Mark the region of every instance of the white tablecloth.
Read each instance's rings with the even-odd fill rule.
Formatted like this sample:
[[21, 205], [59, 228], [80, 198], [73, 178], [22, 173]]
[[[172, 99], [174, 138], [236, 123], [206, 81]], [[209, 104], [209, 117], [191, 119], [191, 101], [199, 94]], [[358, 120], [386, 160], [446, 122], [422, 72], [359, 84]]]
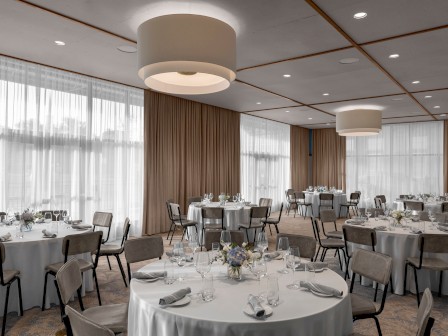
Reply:
[[[393, 257], [392, 274], [393, 288], [395, 294], [404, 295], [404, 290], [403, 286], [404, 282], [405, 261], [409, 257], [420, 257], [420, 252], [418, 249], [418, 234], [414, 234], [403, 228], [395, 228], [395, 231], [377, 231], [377, 244], [375, 250]], [[422, 291], [427, 287], [434, 291], [438, 292], [439, 278], [439, 272], [424, 270], [422, 269], [417, 271], [418, 278], [419, 290]], [[407, 278], [407, 289], [416, 294], [413, 270], [409, 266]], [[367, 227], [388, 226], [388, 222], [379, 220], [370, 219]], [[444, 277], [443, 282], [442, 291], [444, 295], [448, 295], [448, 277]], [[446, 234], [445, 232], [429, 229], [429, 222], [426, 222], [426, 228], [425, 233], [438, 234]], [[448, 261], [448, 255], [440, 254], [433, 254], [425, 253], [425, 256], [430, 256], [439, 258]], [[367, 282], [363, 281], [364, 285]]]
[[[6, 226], [0, 227], [0, 235], [10, 232], [13, 240], [4, 243], [5, 247], [6, 259], [2, 269], [13, 269], [20, 270], [21, 276], [23, 306], [24, 310], [37, 306], [41, 307], [43, 294], [45, 271], [45, 267], [50, 264], [63, 261], [62, 246], [63, 237], [70, 234], [78, 234], [86, 232], [65, 228], [65, 222], [59, 225], [59, 233], [57, 238], [42, 238], [42, 229], [49, 227], [49, 224], [34, 224], [32, 231], [23, 233], [24, 238], [15, 238], [15, 226]], [[59, 301], [53, 280], [55, 278], [49, 275], [47, 286], [46, 308], [49, 308], [50, 303], [59, 304]], [[17, 288], [17, 281], [11, 286], [8, 312], [15, 311], [19, 311], [19, 304]], [[93, 285], [92, 272], [90, 271], [84, 274], [83, 290], [89, 291], [93, 290]], [[6, 295], [6, 287], [0, 287], [0, 308], [4, 306], [4, 302]], [[78, 256], [86, 259], [90, 258], [90, 254], [84, 254], [86, 255]], [[3, 308], [0, 311], [0, 316], [3, 315]]]
[[[291, 290], [285, 287], [292, 281], [291, 273], [284, 275], [275, 272], [284, 265], [282, 261], [273, 261], [268, 263], [268, 272], [274, 274], [279, 277], [280, 299], [280, 304], [273, 308], [274, 314], [264, 321], [258, 321], [244, 314], [242, 310], [246, 306], [248, 294], [257, 294], [259, 287], [258, 281], [250, 274], [248, 270], [244, 270], [244, 281], [238, 281], [227, 279], [225, 274], [226, 268], [221, 265], [214, 265], [211, 270], [214, 275], [215, 300], [206, 303], [199, 299], [193, 298], [191, 303], [187, 306], [162, 308], [158, 305], [159, 298], [185, 287], [190, 287], [194, 295], [201, 289], [201, 279], [192, 266], [185, 266], [182, 270], [185, 280], [171, 285], [165, 285], [162, 280], [152, 283], [146, 283], [133, 279], [130, 286], [130, 296], [128, 320], [128, 336], [145, 335], [196, 336], [223, 335], [227, 336], [238, 335], [280, 335], [284, 336], [293, 335], [346, 335], [352, 333], [352, 318], [350, 298], [347, 294], [348, 289], [344, 280], [330, 269], [316, 275], [316, 281], [343, 290], [344, 294], [343, 298], [325, 297], [319, 297], [305, 290]], [[150, 271], [158, 271], [163, 270], [163, 262], [158, 262], [146, 266], [141, 270]], [[304, 279], [304, 272], [296, 272], [296, 279]]]
[[[314, 216], [317, 217], [319, 216], [319, 203], [320, 205], [319, 197], [319, 193], [315, 192], [305, 192], [305, 201], [312, 204], [313, 212]], [[342, 193], [343, 194], [334, 194], [333, 207], [338, 218], [340, 215], [340, 205], [346, 203], [347, 201], [346, 194]], [[312, 216], [311, 211], [308, 206], [306, 216]], [[346, 215], [344, 211], [342, 215]]]
[[[441, 213], [442, 211], [442, 202], [424, 202], [424, 211], [436, 213]], [[393, 204], [393, 208], [399, 210], [404, 210], [404, 200], [395, 200]], [[413, 202], [411, 201], [413, 200], [409, 201], [407, 202]]]

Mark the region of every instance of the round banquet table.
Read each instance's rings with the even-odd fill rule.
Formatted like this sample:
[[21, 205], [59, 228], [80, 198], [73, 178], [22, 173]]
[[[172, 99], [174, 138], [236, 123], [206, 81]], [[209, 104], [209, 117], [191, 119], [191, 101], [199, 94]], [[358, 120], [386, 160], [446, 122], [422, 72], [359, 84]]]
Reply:
[[[431, 201], [433, 202], [424, 202], [424, 211], [437, 213], [441, 213], [442, 211], [442, 203], [444, 202], [435, 201]], [[396, 199], [393, 203], [393, 205], [394, 209], [401, 210], [405, 210], [404, 207], [404, 201], [409, 202], [420, 202], [422, 201]]]
[[[224, 227], [229, 230], [238, 230], [238, 225], [242, 223], [248, 223], [250, 215], [250, 206], [245, 206], [235, 205], [235, 203], [229, 203], [224, 206]], [[198, 223], [197, 228], [200, 241], [202, 241], [202, 225], [203, 227], [202, 218], [202, 205], [198, 205], [192, 202], [189, 207], [187, 217], [188, 220], [193, 220]], [[212, 202], [205, 206], [210, 207], [220, 207], [220, 202]], [[252, 241], [253, 238], [254, 230], [249, 230], [249, 237]], [[194, 230], [191, 226], [188, 230]]]
[[[319, 194], [321, 193], [315, 192], [308, 192], [304, 191], [305, 193], [305, 201], [312, 204], [313, 213], [315, 217], [319, 217], [319, 205], [320, 203], [319, 198]], [[335, 210], [337, 217], [340, 217], [340, 206], [341, 204], [345, 204], [347, 201], [346, 194], [344, 193], [334, 193], [333, 208]], [[311, 211], [308, 206], [307, 209], [306, 216], [312, 216]]]
[[[387, 231], [376, 231], [377, 241], [375, 251], [391, 256], [393, 260], [392, 265], [392, 280], [394, 293], [400, 295], [404, 295], [404, 282], [405, 262], [408, 257], [419, 257], [420, 253], [418, 246], [418, 239], [419, 235], [411, 232], [406, 228], [396, 228], [392, 231], [390, 231], [388, 220], [378, 220], [370, 219], [366, 226], [372, 228], [383, 226], [388, 227]], [[439, 278], [439, 272], [421, 269], [417, 271], [418, 279], [419, 289], [429, 288], [433, 291], [438, 292]], [[407, 281], [407, 286], [406, 290], [416, 293], [414, 276], [412, 268], [408, 268]], [[430, 222], [426, 222], [425, 228], [425, 233], [434, 234], [446, 234], [448, 233], [435, 229], [430, 229]], [[442, 259], [448, 262], [448, 255], [444, 254], [439, 254], [425, 253], [424, 256], [429, 257], [434, 257]], [[443, 277], [442, 294], [448, 295], [448, 277]], [[417, 226], [422, 226], [423, 222], [411, 224]], [[364, 278], [362, 284], [370, 284]], [[363, 246], [363, 248], [370, 249], [370, 247]]]
[[[351, 304], [347, 286], [342, 277], [329, 269], [316, 274], [316, 281], [343, 291], [343, 298], [317, 296], [306, 290], [292, 290], [285, 287], [292, 281], [291, 273], [283, 275], [275, 272], [284, 265], [284, 261], [272, 261], [267, 263], [268, 272], [278, 276], [280, 302], [278, 306], [273, 308], [273, 314], [264, 321], [256, 320], [243, 313], [249, 294], [257, 294], [259, 287], [258, 281], [246, 268], [243, 272], [243, 281], [227, 279], [225, 265], [213, 264], [211, 272], [214, 277], [215, 299], [210, 302], [204, 302], [195, 295], [201, 288], [201, 277], [192, 265], [177, 269], [182, 271], [184, 281], [177, 281], [171, 285], [165, 285], [162, 279], [151, 283], [132, 279], [130, 286], [130, 297], [128, 319], [128, 335], [134, 336], [141, 335], [199, 336], [222, 335], [228, 336], [237, 335], [280, 335], [284, 336], [293, 335], [349, 335], [352, 331], [352, 321]], [[184, 287], [190, 287], [192, 292], [192, 300], [187, 306], [161, 308], [158, 303], [160, 298]], [[158, 261], [144, 267], [139, 271], [163, 271], [163, 262]], [[304, 279], [304, 272], [295, 272], [295, 280]]]
[[[80, 231], [70, 228], [66, 228], [66, 224], [61, 222], [59, 225], [58, 237], [54, 238], [43, 238], [42, 230], [50, 228], [50, 224], [34, 224], [32, 231], [28, 232], [23, 232], [23, 238], [16, 238], [15, 233], [15, 226], [6, 226], [0, 227], [0, 236], [9, 232], [12, 236], [12, 241], [4, 242], [6, 258], [2, 269], [13, 269], [20, 270], [21, 274], [21, 281], [23, 305], [24, 310], [37, 306], [41, 307], [44, 284], [45, 267], [50, 264], [60, 262], [64, 260], [64, 256], [62, 252], [62, 247], [63, 237], [70, 234], [81, 234], [89, 231]], [[49, 308], [51, 303], [59, 304], [57, 293], [53, 280], [55, 278], [50, 276], [47, 285], [46, 308]], [[19, 311], [19, 306], [17, 282], [14, 282], [10, 289], [9, 305], [8, 312], [15, 311]], [[92, 291], [93, 287], [92, 271], [87, 271], [83, 277], [83, 290]], [[6, 287], [0, 285], [0, 307], [4, 307], [4, 302], [6, 295]], [[77, 257], [89, 260], [91, 254], [87, 253]], [[3, 315], [3, 309], [1, 309], [0, 316]]]

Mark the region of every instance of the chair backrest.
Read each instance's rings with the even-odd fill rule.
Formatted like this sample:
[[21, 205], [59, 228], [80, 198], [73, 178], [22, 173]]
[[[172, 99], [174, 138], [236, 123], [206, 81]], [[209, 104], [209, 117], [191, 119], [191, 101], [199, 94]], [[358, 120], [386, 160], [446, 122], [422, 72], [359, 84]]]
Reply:
[[448, 220], [448, 213], [437, 213], [435, 214], [436, 220], [434, 221], [441, 223], [446, 223]]
[[374, 199], [374, 203], [376, 208], [380, 209], [384, 206], [381, 204], [383, 204], [382, 200], [378, 197], [375, 197]]
[[123, 229], [123, 235], [122, 239], [121, 246], [124, 247], [124, 243], [128, 238], [130, 228], [131, 224], [130, 223], [130, 219], [127, 217], [124, 222]]
[[347, 242], [363, 245], [371, 246], [374, 251], [377, 241], [376, 236], [376, 232], [374, 229], [343, 224], [342, 229], [347, 252], [348, 250]]
[[79, 265], [77, 259], [70, 259], [60, 268], [56, 274], [56, 280], [59, 292], [60, 299], [65, 306], [77, 290], [81, 287], [82, 283], [82, 277]]
[[179, 218], [181, 214], [180, 212], [180, 208], [179, 204], [174, 203], [170, 203], [170, 208], [172, 219], [175, 216], [179, 216]]
[[408, 197], [408, 195], [405, 195], [401, 194], [400, 196], [399, 194], [399, 199], [407, 199]]
[[420, 234], [418, 242], [418, 247], [421, 252], [420, 258], [422, 258], [423, 252], [432, 253], [448, 253], [448, 234]]
[[305, 200], [305, 193], [300, 191], [298, 191], [293, 194], [296, 196], [294, 196], [296, 200], [300, 200], [301, 201]]
[[336, 213], [334, 209], [324, 209], [320, 211], [320, 218], [321, 222], [335, 222], [337, 219]]
[[287, 189], [285, 192], [286, 198], [289, 202], [290, 199], [294, 198], [294, 190], [292, 189]]
[[126, 260], [128, 264], [151, 259], [156, 258], [161, 258], [164, 252], [163, 241], [162, 237], [158, 236], [146, 236], [135, 239], [127, 240], [125, 243], [124, 248]]
[[423, 221], [430, 221], [429, 217], [429, 213], [426, 211], [421, 211], [419, 212], [420, 220]]
[[282, 233], [277, 235], [277, 239], [276, 248], [278, 247], [278, 242], [280, 237], [287, 237], [289, 242], [289, 247], [299, 247], [300, 257], [307, 258], [313, 261], [314, 256], [316, 251], [316, 241], [312, 237], [294, 234], [286, 234]]
[[448, 202], [442, 202], [441, 206], [443, 214], [445, 212], [448, 212]]
[[282, 214], [283, 208], [283, 203], [282, 201], [279, 212], [278, 221], [280, 222]]
[[94, 232], [89, 232], [80, 234], [68, 235], [64, 237], [62, 247], [62, 253], [65, 257], [65, 261], [66, 263], [69, 256], [86, 253], [96, 254], [97, 251], [99, 251], [102, 239], [103, 231], [96, 231]]
[[189, 197], [187, 200], [187, 206], [188, 206], [192, 203], [196, 202], [200, 202], [202, 201], [202, 197], [200, 196], [195, 196], [193, 197]]
[[224, 216], [224, 208], [222, 207], [203, 207], [201, 210], [203, 220], [206, 219], [223, 220]]
[[333, 201], [334, 198], [334, 194], [330, 193], [320, 193], [319, 196], [319, 200], [322, 201]]
[[[220, 238], [222, 230], [207, 230], [209, 231], [205, 231], [204, 242], [204, 246], [206, 250], [211, 250], [213, 241], [214, 242], [220, 242]], [[241, 246], [244, 242], [244, 234], [242, 231], [236, 230], [230, 230], [231, 237], [231, 241], [239, 246]]]
[[257, 207], [252, 207], [250, 210], [250, 221], [252, 222], [253, 219], [266, 219], [268, 215], [269, 207], [267, 206], [261, 206]]
[[106, 227], [110, 227], [112, 223], [113, 216], [112, 213], [108, 212], [95, 212], [93, 216], [92, 223], [95, 226]]
[[371, 214], [373, 219], [374, 218], [375, 218], [381, 215], [384, 215], [384, 211], [382, 207], [378, 208], [369, 208], [368, 210]]
[[418, 327], [417, 336], [422, 336], [431, 334], [427, 331], [430, 331], [432, 327], [432, 322], [429, 326], [428, 323], [433, 306], [433, 298], [430, 289], [426, 288], [423, 294], [422, 298], [417, 314], [416, 322]]
[[317, 218], [313, 217], [311, 217], [311, 220], [313, 231], [314, 236], [315, 240], [319, 242], [320, 245], [320, 231], [318, 223]]
[[0, 243], [0, 260], [1, 264], [3, 264], [5, 260], [5, 248], [3, 243], [1, 241]]
[[89, 335], [100, 336], [114, 336], [114, 332], [111, 330], [98, 324], [91, 320], [86, 317], [72, 308], [68, 306], [66, 308], [66, 314], [70, 322], [70, 326], [73, 336], [85, 336]]
[[424, 203], [419, 201], [404, 201], [404, 206], [405, 210], [412, 210], [423, 211], [424, 209]]
[[360, 193], [358, 192], [354, 192], [350, 194], [350, 201], [354, 203], [358, 203], [360, 199]]
[[383, 204], [386, 203], [386, 199], [385, 195], [378, 195], [374, 198], [379, 198]]
[[353, 252], [352, 263], [352, 271], [355, 273], [370, 279], [386, 286], [389, 283], [391, 271], [392, 263], [392, 258], [389, 256], [381, 253], [360, 249]]
[[262, 207], [271, 207], [272, 205], [272, 199], [270, 198], [260, 198], [259, 201], [259, 206]]
[[167, 213], [168, 211], [168, 216], [171, 222], [173, 219], [171, 209], [170, 203], [175, 203], [173, 199], [169, 199], [166, 201]]

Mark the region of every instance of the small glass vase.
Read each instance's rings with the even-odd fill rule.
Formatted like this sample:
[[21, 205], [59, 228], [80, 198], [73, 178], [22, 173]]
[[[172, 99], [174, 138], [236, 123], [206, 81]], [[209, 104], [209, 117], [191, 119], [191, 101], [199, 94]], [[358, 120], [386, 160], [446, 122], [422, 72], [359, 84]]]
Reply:
[[22, 222], [20, 225], [20, 231], [23, 232], [27, 232], [31, 231], [34, 223], [35, 222], [29, 221], [25, 222]]
[[231, 279], [235, 280], [240, 281], [243, 279], [242, 274], [242, 267], [240, 266], [230, 266], [229, 264], [227, 271], [228, 277]]

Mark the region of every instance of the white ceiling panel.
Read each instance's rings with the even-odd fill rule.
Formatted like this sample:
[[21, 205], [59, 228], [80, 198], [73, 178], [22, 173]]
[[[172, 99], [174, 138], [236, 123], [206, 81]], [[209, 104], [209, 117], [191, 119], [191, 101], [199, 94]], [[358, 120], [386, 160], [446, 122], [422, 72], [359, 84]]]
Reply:
[[[354, 49], [350, 49], [284, 63], [280, 63], [244, 71], [238, 73], [239, 79], [263, 88], [295, 99], [303, 103], [307, 104], [374, 96], [389, 94], [401, 93], [399, 87], [390, 81], [379, 69], [374, 66], [360, 53]], [[346, 58], [358, 58], [359, 62], [351, 64], [342, 64], [338, 61]], [[282, 74], [291, 74], [291, 78], [284, 78]], [[329, 92], [328, 96], [322, 95]]]
[[[448, 29], [444, 29], [422, 34], [415, 35], [366, 46], [364, 48], [409, 91], [414, 91], [429, 90], [437, 88], [448, 88]], [[399, 58], [391, 59], [387, 58], [392, 54], [399, 54]], [[413, 80], [421, 82], [417, 84], [412, 84]]]
[[[448, 24], [448, 1], [444, 0], [432, 0], [428, 1], [420, 0], [359, 0], [355, 1], [351, 0], [315, 0], [315, 3], [322, 9], [347, 33], [357, 42], [360, 43], [408, 33], [444, 25]], [[360, 12], [366, 12], [368, 16], [363, 19], [354, 19], [353, 15]]]
[[336, 124], [334, 123], [326, 123], [324, 124], [317, 124], [307, 125], [306, 128], [313, 129], [318, 129], [331, 128], [335, 128], [336, 126]]
[[276, 109], [267, 111], [263, 111], [247, 113], [249, 114], [293, 125], [297, 125], [306, 127], [310, 124], [323, 123], [330, 123], [335, 122], [335, 117], [307, 107], [299, 107], [295, 108], [290, 108]]
[[426, 112], [422, 109], [407, 95], [398, 95], [394, 96], [357, 100], [343, 102], [314, 105], [318, 108], [330, 113], [337, 113], [344, 110], [357, 109], [377, 109], [382, 110], [382, 117], [387, 118], [411, 116], [427, 116]]
[[416, 93], [412, 94], [418, 99], [420, 103], [432, 113], [435, 114], [448, 114], [448, 88], [447, 90], [433, 91]]
[[399, 118], [383, 119], [382, 124], [386, 124], [405, 123], [420, 122], [429, 121], [433, 121], [435, 120], [428, 116], [421, 116], [417, 117], [409, 117]]

